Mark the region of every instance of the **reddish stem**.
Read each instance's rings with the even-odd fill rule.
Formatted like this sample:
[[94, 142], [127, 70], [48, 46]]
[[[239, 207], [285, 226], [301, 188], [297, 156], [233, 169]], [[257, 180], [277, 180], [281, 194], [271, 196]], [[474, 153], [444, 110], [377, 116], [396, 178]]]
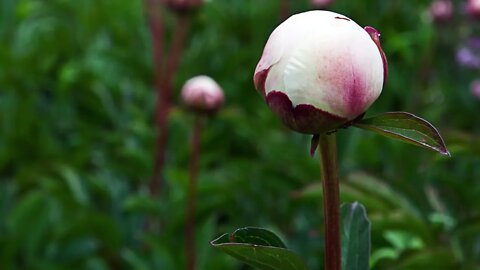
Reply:
[[320, 135], [319, 141], [320, 155], [321, 159], [323, 194], [324, 201], [325, 239], [325, 270], [341, 270], [341, 253], [340, 230], [340, 210], [339, 187], [339, 182], [337, 174], [337, 160], [336, 137], [335, 133], [328, 135], [324, 134]]
[[174, 31], [174, 34], [167, 63], [166, 79], [168, 87], [172, 87], [173, 81], [175, 77], [182, 54], [184, 49], [185, 43], [186, 38], [190, 23], [190, 17], [187, 15], [177, 14], [176, 19], [176, 23]]
[[164, 52], [163, 44], [163, 40], [164, 30], [161, 17], [160, 8], [160, 4], [159, 0], [145, 0], [144, 4], [147, 15], [147, 18], [152, 40], [153, 48], [154, 63], [155, 73], [155, 86], [158, 91], [162, 77], [163, 69], [163, 50]]
[[189, 180], [187, 197], [186, 216], [185, 238], [186, 242], [186, 246], [187, 270], [194, 270], [195, 268], [196, 255], [195, 248], [195, 208], [197, 193], [197, 182], [201, 142], [202, 120], [200, 116], [195, 116], [194, 125], [191, 143], [191, 152], [189, 174]]
[[290, 4], [290, 0], [280, 0], [280, 6], [279, 13], [280, 21], [282, 22], [284, 21], [290, 16], [291, 12]]
[[177, 15], [172, 44], [167, 60], [163, 59], [163, 37], [164, 33], [163, 26], [160, 15], [160, 2], [157, 0], [146, 0], [145, 4], [147, 11], [150, 30], [152, 37], [154, 55], [155, 77], [155, 90], [157, 94], [155, 113], [155, 117], [157, 128], [156, 144], [154, 160], [153, 178], [150, 183], [149, 189], [152, 196], [157, 196], [160, 192], [163, 185], [163, 179], [162, 174], [166, 156], [166, 151], [168, 139], [168, 120], [172, 104], [173, 82], [176, 74], [183, 50], [189, 23], [189, 17]]
[[161, 4], [159, 0], [145, 0], [144, 4], [147, 16], [152, 42], [154, 69], [154, 85], [157, 98], [155, 113], [155, 123], [159, 131], [156, 140], [156, 146], [154, 160], [154, 164], [153, 179], [151, 180], [149, 189], [152, 196], [158, 194], [161, 184], [160, 176], [164, 161], [164, 155], [167, 138], [166, 132], [167, 128], [168, 106], [168, 101], [164, 94], [169, 90], [165, 86], [163, 74], [164, 72], [164, 58], [163, 60], [164, 48], [163, 43], [164, 31], [160, 9]]

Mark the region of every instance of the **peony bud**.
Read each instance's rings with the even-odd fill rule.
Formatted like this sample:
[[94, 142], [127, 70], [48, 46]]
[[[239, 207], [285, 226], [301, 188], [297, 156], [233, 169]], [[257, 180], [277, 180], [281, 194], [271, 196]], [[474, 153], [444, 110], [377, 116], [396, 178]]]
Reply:
[[430, 15], [430, 16], [434, 22], [439, 23], [447, 22], [452, 18], [453, 12], [453, 6], [451, 1], [449, 0], [436, 0], [431, 3], [429, 11]]
[[268, 40], [261, 58], [255, 70], [254, 81], [256, 89], [265, 99], [268, 105], [281, 119], [286, 126], [298, 132], [310, 134], [321, 134], [340, 127], [357, 118], [378, 98], [386, 81], [388, 72], [386, 58], [380, 46], [379, 33], [373, 27], [367, 27], [363, 29], [352, 20], [342, 15], [327, 11], [310, 11], [292, 16], [275, 29]]
[[475, 79], [471, 84], [470, 89], [471, 87], [471, 92], [474, 97], [480, 100], [480, 79]]
[[471, 16], [473, 18], [480, 19], [480, 0], [467, 0], [466, 9], [467, 14]]
[[224, 101], [224, 95], [222, 90], [220, 86], [211, 78], [207, 76], [201, 75], [203, 76], [197, 76], [190, 79], [185, 83], [182, 89], [181, 94], [182, 100], [185, 105], [190, 108], [197, 111], [209, 113], [213, 113], [220, 108]]
[[162, 0], [165, 5], [172, 10], [179, 13], [185, 13], [196, 10], [197, 9], [202, 5], [203, 5], [204, 0]]
[[335, 1], [331, 0], [311, 0], [311, 5], [315, 8], [319, 9], [323, 9], [328, 7]]

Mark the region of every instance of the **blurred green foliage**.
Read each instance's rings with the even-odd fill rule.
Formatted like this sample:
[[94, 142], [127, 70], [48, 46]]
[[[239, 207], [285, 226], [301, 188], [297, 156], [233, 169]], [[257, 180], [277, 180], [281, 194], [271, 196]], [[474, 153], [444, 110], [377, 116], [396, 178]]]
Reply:
[[[0, 0], [0, 269], [184, 269], [183, 232], [191, 115], [177, 105], [172, 114], [166, 172], [167, 187], [161, 199], [151, 201], [146, 188], [152, 170], [155, 129], [153, 125], [154, 100], [151, 43], [142, 1], [116, 0]], [[455, 61], [456, 50], [470, 36], [480, 29], [480, 22], [463, 17], [462, 1], [457, 1], [455, 19], [448, 24], [435, 25], [427, 18], [428, 0], [380, 0], [358, 1], [337, 0], [331, 9], [355, 19], [361, 25], [371, 25], [380, 30], [390, 69], [389, 81], [383, 93], [366, 115], [397, 110], [412, 112], [433, 122], [445, 136], [452, 159], [356, 129], [339, 132], [343, 201], [359, 201], [366, 206], [373, 226], [373, 269], [480, 269], [480, 100], [471, 95], [469, 84], [480, 71], [463, 69]], [[216, 79], [225, 90], [227, 103], [218, 116], [209, 120], [203, 137], [199, 197], [197, 205], [199, 269], [249, 269], [209, 246], [208, 242], [222, 233], [246, 226], [262, 226], [274, 230], [305, 258], [311, 269], [320, 269], [323, 251], [321, 197], [315, 184], [319, 178], [318, 160], [308, 155], [310, 137], [287, 131], [268, 109], [252, 86], [253, 72], [269, 34], [279, 22], [279, 3], [275, 0], [210, 0], [195, 16], [188, 43], [175, 84], [177, 91], [185, 80], [195, 75], [206, 74]], [[150, 215], [162, 219], [161, 230], [145, 234], [145, 221]], [[292, 13], [309, 10], [308, 1], [292, 1]], [[167, 37], [171, 36], [172, 17], [167, 15]]]

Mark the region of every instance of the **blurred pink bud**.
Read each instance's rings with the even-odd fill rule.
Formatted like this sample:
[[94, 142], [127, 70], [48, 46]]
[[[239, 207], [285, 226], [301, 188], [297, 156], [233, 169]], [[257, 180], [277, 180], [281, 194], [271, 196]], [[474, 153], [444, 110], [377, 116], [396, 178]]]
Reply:
[[436, 0], [431, 3], [429, 11], [430, 15], [430, 16], [434, 22], [439, 23], [447, 22], [451, 20], [453, 13], [453, 5], [451, 1], [449, 0]]
[[254, 81], [256, 89], [265, 99], [270, 109], [278, 115], [286, 126], [298, 132], [310, 134], [320, 134], [337, 128], [355, 119], [364, 113], [371, 104], [379, 97], [388, 74], [387, 60], [380, 46], [379, 32], [371, 27], [362, 28], [352, 20], [342, 15], [327, 11], [310, 11], [292, 16], [275, 29], [268, 40], [261, 58], [255, 70]]
[[197, 9], [204, 3], [204, 0], [162, 0], [164, 4], [172, 10], [176, 12], [183, 13], [196, 10]]
[[190, 79], [185, 83], [182, 89], [181, 94], [182, 100], [185, 105], [191, 109], [203, 112], [214, 112], [220, 108], [223, 104], [224, 100], [224, 95], [222, 90], [220, 86], [211, 78], [207, 76], [201, 75], [203, 76], [197, 76]]
[[474, 80], [471, 84], [471, 92], [473, 96], [480, 100], [480, 79], [478, 79]]
[[311, 5], [315, 8], [319, 9], [323, 9], [328, 7], [335, 1], [333, 0], [311, 0]]
[[467, 14], [474, 18], [479, 19], [480, 19], [480, 0], [467, 0], [466, 9]]

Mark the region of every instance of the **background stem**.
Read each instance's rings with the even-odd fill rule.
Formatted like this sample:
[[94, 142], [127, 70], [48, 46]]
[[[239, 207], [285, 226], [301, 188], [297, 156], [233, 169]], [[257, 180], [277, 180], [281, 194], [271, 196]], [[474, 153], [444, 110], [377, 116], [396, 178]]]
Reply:
[[321, 172], [323, 189], [325, 225], [325, 270], [341, 270], [341, 253], [340, 230], [340, 210], [339, 187], [339, 182], [337, 172], [337, 160], [336, 137], [336, 133], [330, 135], [324, 134], [320, 135], [319, 142], [319, 146], [321, 161]]
[[167, 59], [164, 59], [164, 48], [163, 39], [164, 31], [161, 17], [160, 2], [157, 0], [145, 0], [145, 5], [147, 11], [149, 26], [152, 38], [155, 73], [155, 89], [157, 96], [155, 112], [155, 123], [157, 127], [157, 132], [155, 144], [154, 165], [153, 176], [149, 186], [150, 194], [154, 197], [160, 193], [163, 185], [163, 178], [162, 173], [165, 162], [168, 139], [168, 119], [172, 105], [173, 83], [184, 48], [190, 20], [188, 16], [176, 15], [176, 22], [172, 43]]
[[197, 182], [200, 152], [201, 137], [202, 125], [202, 120], [201, 116], [195, 116], [192, 138], [191, 143], [191, 152], [189, 174], [189, 180], [187, 197], [186, 220], [185, 234], [186, 244], [187, 270], [194, 270], [195, 268], [196, 255], [195, 248], [195, 208], [197, 193]]
[[164, 30], [161, 16], [160, 1], [158, 0], [145, 0], [145, 9], [152, 41], [154, 72], [154, 86], [157, 97], [155, 112], [155, 123], [158, 129], [155, 143], [154, 164], [153, 175], [149, 185], [149, 191], [152, 196], [156, 196], [160, 190], [161, 184], [161, 173], [164, 162], [164, 154], [166, 146], [167, 136], [167, 124], [169, 107], [168, 104], [168, 95], [165, 94], [168, 90], [165, 84], [164, 75], [165, 68], [164, 61]]
[[281, 0], [280, 3], [279, 14], [280, 22], [282, 22], [286, 20], [291, 14], [291, 5], [290, 0]]

